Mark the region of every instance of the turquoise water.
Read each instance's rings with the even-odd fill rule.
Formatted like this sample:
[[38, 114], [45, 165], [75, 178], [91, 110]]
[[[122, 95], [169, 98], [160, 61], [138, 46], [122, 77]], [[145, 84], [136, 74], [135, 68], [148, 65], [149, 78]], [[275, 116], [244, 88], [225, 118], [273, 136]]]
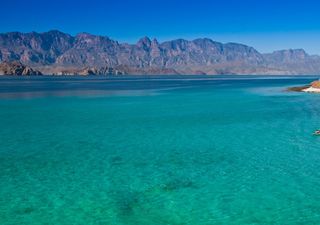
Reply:
[[0, 78], [0, 224], [69, 224], [147, 225], [160, 224], [180, 225], [233, 224], [320, 224], [320, 138], [312, 135], [313, 131], [320, 127], [320, 95], [284, 92], [285, 87], [308, 83], [315, 78], [273, 78], [253, 79], [248, 77], [228, 79], [220, 77], [207, 80], [157, 78], [152, 80], [132, 78], [128, 79], [34, 78], [30, 79]]

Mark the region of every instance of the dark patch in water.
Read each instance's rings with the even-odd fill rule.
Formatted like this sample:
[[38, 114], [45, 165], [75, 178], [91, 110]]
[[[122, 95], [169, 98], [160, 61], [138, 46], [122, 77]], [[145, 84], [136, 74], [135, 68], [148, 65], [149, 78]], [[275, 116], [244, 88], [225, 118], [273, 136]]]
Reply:
[[165, 183], [160, 185], [161, 190], [168, 192], [175, 191], [182, 189], [189, 188], [194, 188], [195, 186], [193, 182], [191, 180], [187, 179], [173, 179]]
[[111, 158], [110, 161], [111, 165], [119, 165], [123, 164], [123, 158], [119, 156], [115, 156]]
[[132, 215], [134, 209], [139, 203], [139, 193], [135, 191], [131, 191], [127, 190], [129, 191], [117, 191], [114, 193], [113, 194], [116, 205], [119, 211], [119, 214], [122, 216], [127, 216], [125, 217]]
[[30, 214], [35, 211], [35, 209], [31, 207], [26, 207], [18, 209], [16, 211], [17, 214], [25, 215], [23, 214]]

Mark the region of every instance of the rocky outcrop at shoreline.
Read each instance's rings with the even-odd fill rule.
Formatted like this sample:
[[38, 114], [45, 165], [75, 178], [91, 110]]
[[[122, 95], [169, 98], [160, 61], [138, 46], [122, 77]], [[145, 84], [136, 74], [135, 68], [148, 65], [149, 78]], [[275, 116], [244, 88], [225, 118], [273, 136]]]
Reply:
[[17, 61], [12, 61], [14, 62], [4, 62], [0, 63], [0, 75], [16, 75], [23, 76], [38, 75], [42, 75], [42, 73], [40, 71], [32, 69], [31, 67], [26, 66], [21, 63]]
[[100, 68], [92, 68], [74, 69], [64, 69], [58, 72], [51, 73], [54, 75], [61, 75], [65, 76], [72, 75], [86, 76], [91, 75], [105, 76], [112, 75], [125, 75], [126, 73], [120, 70], [115, 69], [110, 67], [104, 67]]
[[314, 81], [309, 85], [308, 85], [297, 87], [292, 87], [288, 88], [288, 91], [303, 92], [316, 93], [320, 93], [320, 80], [316, 80], [318, 81]]
[[[61, 75], [65, 76], [70, 75], [77, 75], [81, 76], [96, 75], [106, 76], [111, 75], [122, 75], [126, 74], [126, 73], [120, 70], [109, 67], [93, 68], [85, 68], [81, 69], [69, 68], [51, 68], [47, 69], [49, 71], [43, 73], [39, 71], [25, 65], [18, 61], [14, 61], [12, 62], [4, 62], [0, 63], [0, 75], [5, 75], [28, 76], [34, 76], [47, 74], [50, 75]], [[44, 69], [45, 72], [46, 70], [46, 69]]]

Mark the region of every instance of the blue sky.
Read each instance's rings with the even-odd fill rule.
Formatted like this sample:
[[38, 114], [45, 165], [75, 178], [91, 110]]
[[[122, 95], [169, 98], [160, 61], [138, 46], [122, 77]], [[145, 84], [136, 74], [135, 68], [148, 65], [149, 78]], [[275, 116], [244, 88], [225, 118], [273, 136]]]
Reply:
[[164, 0], [160, 1], [142, 0], [125, 1], [121, 0], [92, 0], [88, 1], [80, 0], [5, 0], [1, 3], [0, 24], [0, 32], [19, 31], [25, 32], [34, 31], [41, 32], [56, 29], [73, 34], [85, 31], [90, 33], [109, 36], [122, 42], [135, 42], [142, 36], [156, 37], [161, 41], [177, 38], [191, 39], [201, 37], [208, 37], [220, 42], [238, 42], [250, 45], [262, 52], [270, 52], [277, 49], [294, 48], [303, 48], [311, 54], [320, 54], [320, 1], [312, 0], [297, 1], [281, 0], [192, 0]]

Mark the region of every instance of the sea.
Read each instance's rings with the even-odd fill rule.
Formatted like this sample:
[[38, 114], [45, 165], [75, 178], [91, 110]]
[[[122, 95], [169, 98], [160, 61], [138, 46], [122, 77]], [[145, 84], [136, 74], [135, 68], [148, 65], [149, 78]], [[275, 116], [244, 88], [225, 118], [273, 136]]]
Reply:
[[315, 94], [287, 91], [288, 87], [305, 85], [318, 78], [314, 76], [135, 76], [128, 77], [0, 77], [0, 225], [220, 225], [277, 224], [281, 225], [302, 224], [320, 224], [320, 136], [314, 136], [313, 132], [320, 128], [320, 94]]

